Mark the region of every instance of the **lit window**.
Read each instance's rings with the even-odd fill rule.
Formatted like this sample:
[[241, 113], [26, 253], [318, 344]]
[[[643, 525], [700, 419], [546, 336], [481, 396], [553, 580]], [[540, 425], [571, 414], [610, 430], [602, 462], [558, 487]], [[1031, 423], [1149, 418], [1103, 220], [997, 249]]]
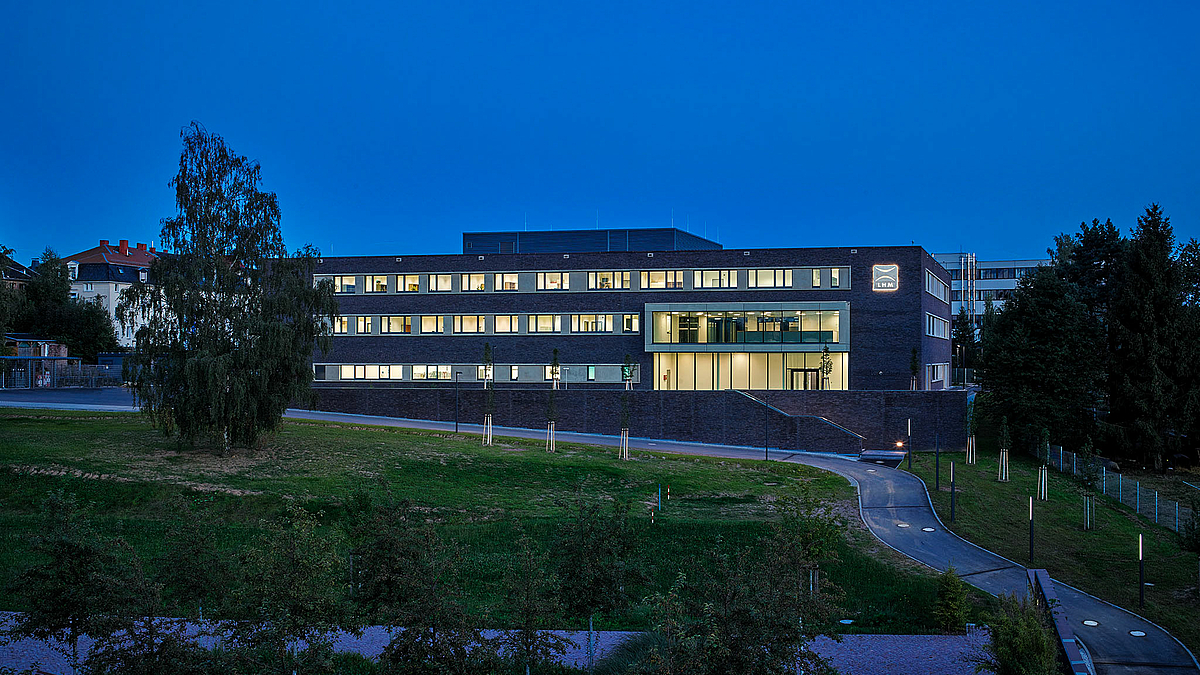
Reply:
[[790, 288], [792, 284], [792, 269], [776, 269], [774, 270], [749, 270], [749, 288]]
[[333, 322], [333, 334], [348, 334], [349, 317], [345, 316], [335, 316]]
[[630, 288], [630, 272], [626, 271], [603, 271], [588, 273], [588, 290], [609, 290], [626, 289]]
[[374, 293], [385, 293], [387, 290], [387, 276], [381, 275], [374, 276], [367, 276], [365, 279], [365, 284], [367, 292]]
[[429, 275], [430, 285], [429, 291], [440, 292], [452, 291], [452, 279], [453, 275], [447, 274], [441, 274], [437, 275]]
[[840, 268], [832, 268], [830, 271], [830, 284], [831, 288], [840, 288]]
[[91, 283], [84, 283], [84, 290], [85, 292], [89, 292], [93, 291], [93, 284]]
[[420, 275], [397, 275], [397, 292], [419, 292], [419, 285]]
[[950, 325], [949, 321], [943, 318], [927, 313], [927, 336], [944, 339], [949, 339], [950, 335]]
[[376, 365], [365, 365], [365, 379], [380, 379], [380, 366]]
[[510, 380], [515, 381], [519, 379], [519, 366], [513, 364], [510, 368]]
[[551, 272], [549, 273], [537, 273], [537, 290], [569, 290], [569, 273], [563, 272]]
[[556, 367], [548, 365], [544, 367], [544, 378], [546, 381], [555, 380], [561, 380], [561, 367]]
[[485, 321], [484, 316], [474, 315], [456, 316], [453, 319], [453, 333], [480, 333], [484, 332]]
[[352, 276], [334, 276], [333, 279], [336, 293], [355, 293], [356, 289], [356, 277]]
[[366, 375], [366, 365], [354, 365], [354, 379], [365, 379]]
[[408, 316], [388, 316], [386, 317], [381, 317], [381, 333], [411, 333], [411, 318]]
[[561, 315], [529, 315], [528, 320], [528, 333], [538, 333], [561, 332]]
[[596, 315], [592, 314], [582, 315], [576, 314], [571, 316], [571, 333], [585, 333], [608, 332], [612, 332], [613, 328], [612, 315]]
[[821, 285], [821, 269], [812, 269], [812, 286], [815, 288], [819, 288]]
[[485, 291], [484, 274], [462, 274], [460, 282], [460, 289], [463, 291]]
[[443, 380], [447, 380], [451, 379], [451, 367], [448, 365], [438, 365], [437, 368], [437, 379]]
[[641, 274], [641, 289], [680, 289], [684, 287], [684, 271], [643, 271]]
[[379, 365], [378, 368], [378, 375], [379, 379], [390, 379], [390, 366], [386, 365]]
[[587, 366], [587, 381], [594, 381], [596, 378], [596, 366]]
[[483, 381], [494, 380], [494, 367], [491, 365], [481, 365], [477, 367], [477, 379]]
[[[428, 366], [422, 365], [412, 365], [412, 380], [422, 380], [426, 379]], [[435, 378], [436, 376], [436, 369], [435, 371]]]
[[499, 291], [518, 291], [518, 275], [515, 273], [494, 274], [494, 290]]
[[339, 369], [339, 379], [345, 380], [354, 379], [354, 365], [341, 365]]
[[421, 334], [427, 334], [444, 333], [444, 317], [440, 316], [421, 316]]
[[948, 304], [950, 301], [950, 289], [948, 285], [934, 274], [931, 270], [926, 270], [926, 281], [925, 288], [926, 292]]
[[623, 331], [627, 333], [635, 333], [639, 332], [640, 314], [625, 314], [623, 317]]
[[372, 317], [368, 316], [359, 316], [356, 321], [356, 334], [364, 335], [372, 333]]
[[493, 333], [516, 333], [519, 329], [519, 315], [495, 315], [494, 322]]
[[737, 286], [737, 274], [736, 270], [697, 270], [693, 272], [693, 288], [732, 288]]

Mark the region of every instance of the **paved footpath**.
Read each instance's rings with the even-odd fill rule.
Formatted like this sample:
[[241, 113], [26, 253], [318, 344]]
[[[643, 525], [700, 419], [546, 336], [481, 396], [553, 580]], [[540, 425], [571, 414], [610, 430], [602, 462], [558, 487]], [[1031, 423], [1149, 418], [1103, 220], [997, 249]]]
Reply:
[[[894, 549], [938, 571], [953, 565], [963, 580], [992, 594], [1028, 592], [1026, 572], [1024, 566], [983, 549], [947, 531], [933, 510], [923, 481], [904, 471], [855, 461], [851, 457], [773, 450], [769, 459], [802, 463], [842, 475], [858, 487], [862, 519], [874, 535]], [[1190, 652], [1167, 632], [1151, 622], [1055, 580], [1059, 600], [1077, 636], [1089, 653], [1098, 675], [1200, 674], [1200, 666]], [[123, 390], [62, 390], [26, 392], [0, 392], [0, 406], [30, 407], [85, 410], [132, 410], [130, 398]], [[630, 438], [630, 448], [648, 451], [745, 459], [764, 459], [764, 449], [637, 438]], [[453, 432], [455, 423], [289, 409], [288, 418], [367, 424]], [[556, 440], [613, 447], [619, 444], [619, 437], [558, 431]], [[546, 436], [543, 430], [495, 427], [495, 435], [541, 440]], [[460, 433], [481, 434], [482, 425], [459, 424]], [[1096, 626], [1083, 625], [1084, 620], [1098, 622]]]

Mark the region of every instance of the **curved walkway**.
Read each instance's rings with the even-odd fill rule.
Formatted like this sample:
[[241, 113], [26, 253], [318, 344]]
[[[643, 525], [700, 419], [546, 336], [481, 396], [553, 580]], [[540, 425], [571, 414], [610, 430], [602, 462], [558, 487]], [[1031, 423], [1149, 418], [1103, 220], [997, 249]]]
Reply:
[[[1028, 583], [1024, 566], [985, 550], [947, 531], [933, 510], [924, 483], [914, 475], [896, 469], [858, 462], [844, 456], [771, 450], [769, 459], [798, 462], [839, 474], [857, 484], [862, 519], [873, 534], [890, 547], [940, 572], [952, 565], [965, 581], [992, 594], [1027, 592]], [[1200, 673], [1200, 667], [1190, 652], [1162, 628], [1136, 615], [1055, 580], [1061, 606], [1070, 619], [1077, 638], [1084, 643], [1100, 675], [1165, 674]], [[125, 392], [86, 394], [84, 389], [72, 394], [0, 392], [0, 406], [103, 410], [133, 409]], [[630, 447], [649, 451], [746, 459], [764, 459], [764, 449], [630, 438]], [[369, 424], [452, 432], [454, 423], [289, 409], [288, 418]], [[619, 442], [618, 437], [558, 431], [557, 440], [615, 447]], [[544, 439], [544, 431], [496, 426], [496, 435], [535, 439]], [[482, 425], [459, 424], [461, 433], [481, 434]], [[1098, 621], [1098, 626], [1084, 626], [1082, 620]]]

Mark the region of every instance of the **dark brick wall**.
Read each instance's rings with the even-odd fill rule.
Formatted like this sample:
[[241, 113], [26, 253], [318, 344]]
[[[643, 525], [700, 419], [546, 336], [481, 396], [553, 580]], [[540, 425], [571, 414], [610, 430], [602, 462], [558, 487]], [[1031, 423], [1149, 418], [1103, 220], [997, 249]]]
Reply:
[[[777, 410], [735, 391], [678, 392], [672, 391], [569, 389], [554, 392], [560, 430], [613, 435], [620, 433], [622, 397], [628, 397], [632, 436], [747, 446], [769, 446], [786, 449], [850, 452], [865, 448], [887, 448], [903, 437], [905, 418], [914, 418], [914, 447], [932, 450], [935, 432], [946, 450], [965, 447], [964, 418], [966, 401], [964, 392], [874, 392], [870, 391], [752, 392]], [[320, 410], [407, 418], [452, 421], [455, 417], [455, 388], [448, 386], [416, 388], [392, 386], [317, 386]], [[494, 392], [494, 423], [499, 426], [545, 428], [551, 393], [550, 389], [499, 389]], [[482, 388], [459, 388], [458, 416], [463, 423], [481, 423], [486, 407]], [[817, 418], [823, 417], [866, 438], [861, 440]]]

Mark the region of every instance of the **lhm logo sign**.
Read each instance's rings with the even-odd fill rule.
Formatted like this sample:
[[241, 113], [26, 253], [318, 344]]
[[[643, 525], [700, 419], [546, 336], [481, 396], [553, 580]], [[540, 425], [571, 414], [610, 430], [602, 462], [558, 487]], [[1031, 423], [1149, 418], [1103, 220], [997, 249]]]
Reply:
[[888, 265], [873, 265], [873, 283], [872, 287], [874, 291], [894, 291], [898, 289], [898, 265], [894, 264]]

